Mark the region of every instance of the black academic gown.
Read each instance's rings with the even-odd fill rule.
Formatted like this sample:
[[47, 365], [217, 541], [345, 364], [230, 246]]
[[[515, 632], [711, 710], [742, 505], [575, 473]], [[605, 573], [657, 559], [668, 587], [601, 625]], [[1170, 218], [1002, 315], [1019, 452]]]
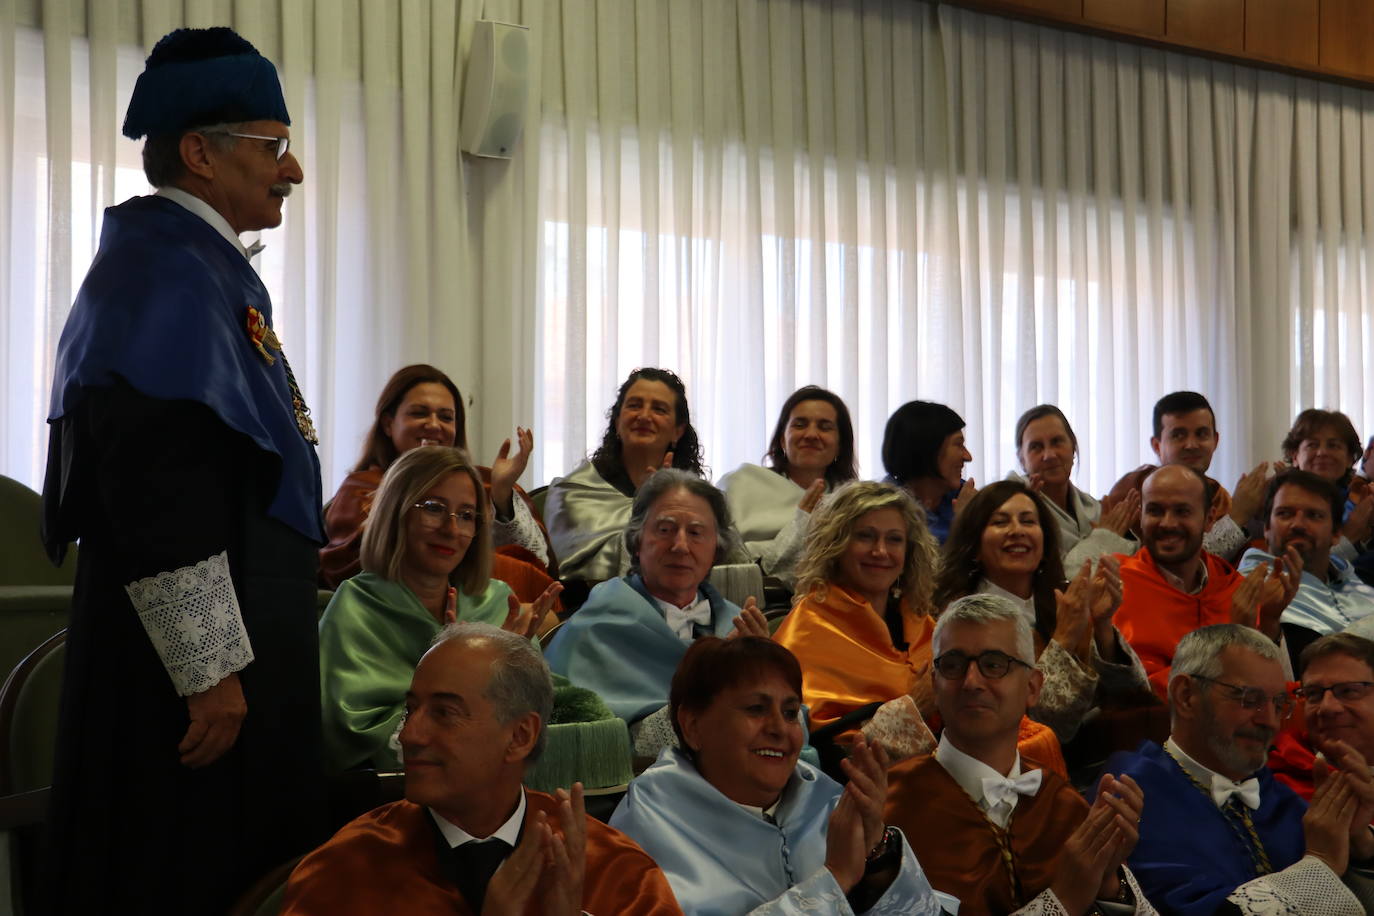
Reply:
[[[319, 541], [318, 465], [291, 418], [284, 365], [262, 361], [236, 325], [247, 304], [271, 305], [246, 260], [204, 222], [164, 201], [139, 199], [138, 245], [117, 245], [108, 225], [101, 252], [74, 309], [60, 349], [45, 493], [45, 539], [53, 553], [75, 537], [81, 540], [68, 640], [43, 887], [45, 913], [221, 914], [261, 874], [324, 839], [315, 587]], [[199, 563], [227, 551], [235, 591], [255, 658], [239, 674], [248, 711], [233, 749], [207, 768], [191, 770], [180, 764], [177, 746], [189, 726], [186, 699], [179, 696], [124, 590], [131, 581]], [[133, 363], [126, 354], [167, 325], [136, 297], [117, 295], [127, 282], [155, 282], [162, 274], [138, 269], [139, 247], [200, 259], [203, 289], [166, 303], [164, 315], [198, 314], [203, 331], [170, 335], [149, 350], [170, 369], [141, 376], [147, 358]], [[151, 396], [148, 389], [180, 372], [172, 382], [190, 391], [200, 384], [208, 397]], [[137, 342], [107, 343], [137, 321], [143, 322]], [[245, 416], [276, 432], [251, 436], [229, 424], [246, 425]], [[302, 508], [288, 525], [281, 508], [289, 496]], [[95, 277], [113, 292], [90, 297]], [[196, 381], [198, 366], [207, 364], [212, 379]]]

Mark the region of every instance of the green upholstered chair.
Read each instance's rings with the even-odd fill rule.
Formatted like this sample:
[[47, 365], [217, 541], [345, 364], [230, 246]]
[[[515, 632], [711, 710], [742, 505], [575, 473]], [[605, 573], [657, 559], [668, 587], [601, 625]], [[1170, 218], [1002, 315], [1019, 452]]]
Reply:
[[53, 567], [44, 549], [40, 538], [41, 498], [37, 493], [15, 480], [0, 475], [0, 585], [72, 585], [75, 574], [75, 553], [72, 549], [61, 567]]
[[24, 657], [46, 639], [67, 625], [76, 563], [74, 546], [61, 567], [53, 567], [40, 541], [41, 500], [38, 494], [17, 481], [0, 475], [0, 681]]

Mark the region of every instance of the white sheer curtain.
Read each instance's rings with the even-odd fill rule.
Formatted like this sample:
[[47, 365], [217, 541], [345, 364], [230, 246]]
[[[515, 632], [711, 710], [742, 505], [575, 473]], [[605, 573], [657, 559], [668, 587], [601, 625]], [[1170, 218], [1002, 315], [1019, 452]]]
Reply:
[[1374, 405], [1365, 391], [1374, 341], [1374, 194], [1374, 96], [1363, 91], [920, 3], [739, 0], [678, 4], [602, 2], [550, 4], [540, 144], [539, 423], [545, 445], [538, 472], [546, 479], [568, 470], [599, 438], [616, 386], [635, 365], [664, 365], [681, 373], [715, 474], [760, 457], [780, 403], [798, 385], [817, 382], [841, 393], [854, 411], [863, 473], [880, 477], [879, 444], [890, 410], [914, 397], [945, 401], [965, 415], [977, 479], [993, 479], [1014, 466], [1013, 423], [1023, 409], [1046, 400], [1064, 408], [1081, 439], [1077, 483], [1098, 495], [1122, 472], [1149, 458], [1150, 409], [1159, 394], [1184, 387], [1203, 391], [1216, 405], [1222, 438], [1214, 470], [1228, 484], [1251, 462], [1271, 457], [1298, 408], [1315, 405], [1344, 408], [1364, 432], [1374, 432]]
[[430, 361], [448, 369], [464, 392], [508, 387], [508, 361], [497, 364], [498, 382], [484, 380], [476, 279], [470, 270], [464, 180], [456, 143], [463, 54], [481, 3], [450, 0], [379, 0], [310, 4], [287, 0], [91, 0], [87, 3], [49, 2], [0, 3], [0, 386], [0, 472], [38, 488], [42, 479], [52, 358], [67, 310], [95, 249], [102, 208], [148, 190], [141, 171], [140, 145], [118, 135], [134, 81], [153, 42], [176, 26], [231, 25], [277, 63], [293, 120], [293, 147], [307, 176], [288, 204], [283, 227], [268, 232], [258, 266], [272, 292], [278, 329], [319, 427], [326, 494], [356, 459], [377, 393], [390, 373], [407, 362]]

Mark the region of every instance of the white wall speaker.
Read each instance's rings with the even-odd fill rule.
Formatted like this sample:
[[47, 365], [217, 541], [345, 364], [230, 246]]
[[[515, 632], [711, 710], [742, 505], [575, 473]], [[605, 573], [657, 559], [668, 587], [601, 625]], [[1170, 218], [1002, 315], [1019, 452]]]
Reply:
[[525, 26], [480, 19], [475, 24], [467, 66], [460, 118], [460, 149], [478, 156], [509, 159], [521, 134], [529, 89], [529, 29]]

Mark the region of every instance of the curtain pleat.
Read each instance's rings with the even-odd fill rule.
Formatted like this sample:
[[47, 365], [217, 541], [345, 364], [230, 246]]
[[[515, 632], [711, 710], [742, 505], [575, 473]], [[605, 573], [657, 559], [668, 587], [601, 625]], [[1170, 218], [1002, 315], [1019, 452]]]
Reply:
[[[518, 424], [536, 427], [535, 484], [568, 470], [598, 443], [616, 387], [632, 367], [659, 364], [683, 374], [714, 473], [760, 458], [778, 406], [797, 385], [819, 383], [840, 392], [854, 413], [862, 472], [880, 477], [879, 446], [887, 415], [911, 397], [945, 401], [963, 413], [980, 482], [1014, 467], [1013, 421], [1042, 400], [1060, 404], [1075, 424], [1081, 446], [1076, 481], [1094, 494], [1150, 455], [1150, 406], [1163, 391], [1194, 387], [1216, 404], [1221, 438], [1215, 468], [1225, 483], [1276, 449], [1293, 415], [1304, 406], [1341, 407], [1368, 433], [1374, 410], [1365, 382], [1374, 356], [1374, 194], [1374, 106], [1370, 92], [1019, 23], [942, 5], [884, 0], [705, 0], [695, 3], [594, 0], [130, 0], [106, 4], [45, 0], [41, 34], [15, 24], [13, 8], [0, 4], [0, 328], [0, 471], [36, 486], [42, 475], [46, 397], [56, 339], [99, 230], [99, 209], [141, 190], [137, 145], [118, 136], [132, 82], [153, 42], [179, 24], [236, 26], [278, 63], [306, 176], [259, 261], [276, 301], [278, 325], [320, 427], [327, 490], [355, 459], [380, 384], [404, 362], [433, 361], [454, 376], [470, 402], [469, 437], [480, 461]], [[468, 45], [478, 16], [531, 26], [525, 134], [511, 162], [465, 160], [456, 150]]]

